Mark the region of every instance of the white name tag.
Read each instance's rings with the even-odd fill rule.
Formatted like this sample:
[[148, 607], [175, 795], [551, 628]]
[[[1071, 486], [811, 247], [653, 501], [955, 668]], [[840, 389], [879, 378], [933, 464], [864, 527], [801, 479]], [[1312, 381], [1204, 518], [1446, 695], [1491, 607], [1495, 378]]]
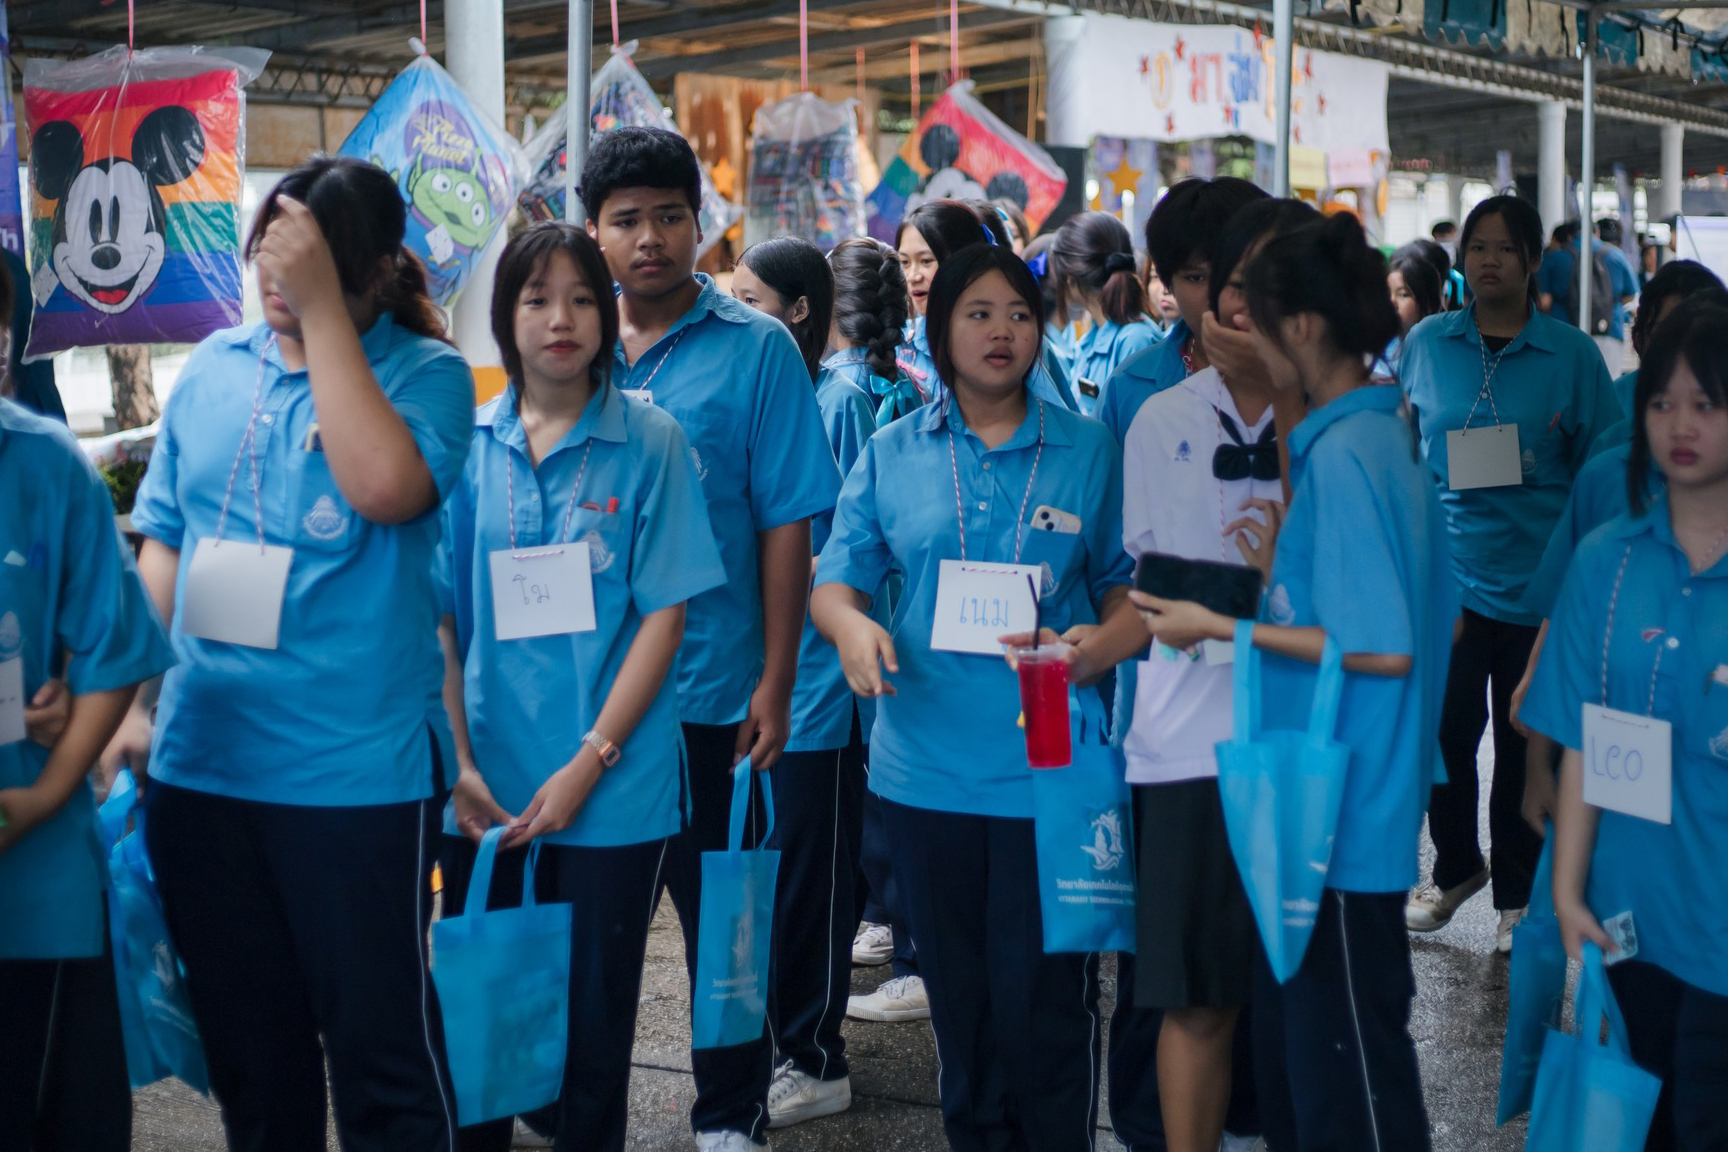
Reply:
[[1235, 659], [1234, 642], [1209, 639], [1202, 642], [1201, 649], [1205, 663], [1209, 666], [1216, 666], [1233, 664]]
[[1517, 425], [1513, 424], [1447, 431], [1448, 486], [1455, 491], [1477, 488], [1521, 485], [1523, 477]]
[[24, 740], [26, 736], [24, 689], [24, 673], [23, 658], [18, 657], [0, 662], [0, 746], [11, 744]]
[[629, 396], [649, 404], [653, 404], [653, 392], [649, 389], [634, 389], [622, 388], [619, 390], [624, 396]]
[[1585, 703], [1583, 710], [1584, 801], [1591, 805], [1664, 824], [1671, 823], [1672, 790], [1671, 761], [1672, 735], [1670, 722]]
[[1037, 616], [1032, 589], [1040, 587], [1041, 568], [1030, 565], [942, 560], [939, 567], [939, 578], [931, 640], [931, 649], [1000, 656], [1003, 648], [998, 638], [1007, 633], [1031, 633]]
[[182, 632], [196, 638], [270, 650], [278, 647], [280, 621], [294, 549], [283, 546], [262, 546], [252, 541], [199, 539], [187, 575], [180, 615]]
[[597, 625], [593, 597], [590, 548], [587, 541], [529, 550], [500, 550], [489, 553], [496, 640], [506, 640], [594, 631]]

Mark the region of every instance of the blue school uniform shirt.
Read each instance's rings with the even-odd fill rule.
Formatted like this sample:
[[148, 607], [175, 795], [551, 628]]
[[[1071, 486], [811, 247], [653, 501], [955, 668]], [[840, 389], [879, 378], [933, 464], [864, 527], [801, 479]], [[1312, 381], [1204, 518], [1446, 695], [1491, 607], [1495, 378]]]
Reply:
[[[897, 358], [901, 369], [917, 386], [928, 403], [942, 399], [946, 390], [937, 370], [927, 336], [925, 316], [910, 320], [904, 330], [905, 338]], [[1073, 411], [1078, 409], [1067, 371], [1057, 350], [1041, 341], [1039, 362], [1030, 375], [1029, 384], [1033, 395], [1059, 404]]]
[[[1139, 352], [1160, 343], [1163, 334], [1148, 320], [1143, 319], [1129, 324], [1120, 324], [1110, 321], [1092, 327], [1076, 344], [1070, 373], [1079, 410], [1084, 414], [1096, 417], [1104, 386], [1122, 363]], [[1096, 398], [1086, 396], [1079, 382], [1083, 378], [1100, 391]]]
[[[67, 661], [63, 674], [73, 695], [106, 691], [132, 686], [170, 667], [173, 655], [133, 564], [131, 550], [118, 535], [107, 489], [63, 425], [0, 399], [0, 663], [22, 658], [24, 700], [28, 701]], [[107, 879], [106, 853], [97, 839], [93, 790], [84, 781], [65, 806], [0, 856], [0, 960], [80, 958], [101, 955], [104, 942], [103, 894]], [[49, 760], [50, 750], [27, 740], [0, 746], [0, 790], [34, 785]]]
[[[1630, 443], [1624, 441], [1599, 452], [1582, 467], [1575, 481], [1566, 506], [1526, 592], [1525, 607], [1532, 613], [1549, 619], [1574, 554], [1582, 540], [1601, 525], [1629, 512], [1627, 477]], [[1646, 493], [1653, 497], [1663, 489], [1664, 477], [1653, 465], [1648, 471]]]
[[1615, 379], [1612, 386], [1616, 397], [1620, 404], [1623, 416], [1630, 422], [1633, 415], [1633, 406], [1638, 380], [1638, 370], [1634, 369]]
[[[817, 751], [844, 748], [849, 743], [855, 710], [859, 717], [863, 740], [868, 741], [874, 717], [874, 702], [857, 699], [846, 683], [835, 648], [819, 634], [807, 617], [801, 638], [797, 679], [792, 699], [791, 735], [785, 749], [789, 752]], [[824, 361], [816, 386], [817, 400], [830, 445], [843, 476], [849, 473], [875, 429], [876, 403], [868, 382], [872, 373], [862, 348], [835, 352]], [[820, 554], [832, 531], [833, 515], [829, 511], [812, 518], [812, 556]], [[886, 626], [885, 605], [873, 605], [873, 617]]]
[[784, 325], [722, 293], [705, 274], [696, 275], [700, 291], [693, 305], [633, 366], [626, 363], [622, 341], [617, 346], [612, 381], [673, 416], [685, 432], [727, 578], [725, 583], [690, 600], [677, 666], [680, 718], [689, 724], [724, 725], [742, 721], [765, 664], [758, 534], [831, 509], [840, 483], [805, 364]]
[[[1553, 317], [1576, 328], [1568, 318], [1575, 315], [1578, 274], [1579, 245], [1575, 242], [1563, 249], [1545, 252], [1542, 263], [1536, 272], [1538, 291], [1553, 297]], [[1592, 240], [1592, 253], [1602, 256], [1609, 275], [1616, 301], [1605, 336], [1617, 340], [1625, 340], [1627, 308], [1619, 302], [1624, 297], [1636, 295], [1639, 290], [1637, 278], [1628, 259], [1622, 251], [1599, 240]]]
[[1119, 445], [1124, 444], [1129, 429], [1144, 402], [1152, 396], [1179, 383], [1190, 375], [1181, 353], [1192, 332], [1179, 318], [1168, 333], [1160, 340], [1124, 359], [1105, 382], [1094, 416], [1110, 429]]
[[[1462, 606], [1495, 620], [1528, 626], [1540, 622], [1522, 606], [1525, 589], [1560, 516], [1574, 477], [1589, 457], [1600, 433], [1622, 418], [1600, 353], [1589, 336], [1557, 319], [1536, 312], [1501, 355], [1493, 379], [1493, 405], [1483, 396], [1483, 352], [1472, 309], [1426, 317], [1406, 336], [1401, 360], [1402, 383], [1416, 412], [1423, 453], [1437, 483], [1450, 530], [1452, 567], [1462, 587]], [[1453, 491], [1448, 484], [1447, 431], [1493, 425], [1496, 408], [1502, 423], [1518, 425], [1523, 481], [1521, 485]]]
[[[1439, 776], [1438, 726], [1457, 608], [1456, 590], [1445, 565], [1447, 543], [1444, 516], [1416, 453], [1397, 387], [1371, 384], [1354, 390], [1311, 412], [1291, 434], [1289, 444], [1293, 492], [1274, 563], [1265, 616], [1278, 625], [1319, 626], [1348, 652], [1409, 656], [1413, 667], [1403, 678], [1346, 672], [1336, 739], [1351, 750], [1327, 886], [1364, 893], [1403, 892], [1417, 880], [1418, 840], [1431, 786]], [[1306, 728], [1318, 666], [1267, 654], [1263, 661], [1263, 721], [1268, 728]]]
[[[719, 586], [725, 578], [685, 434], [672, 417], [607, 385], [594, 395], [575, 425], [535, 467], [518, 413], [518, 387], [513, 382], [502, 395], [477, 409], [471, 453], [461, 481], [446, 503], [436, 566], [442, 612], [454, 617], [463, 670], [467, 728], [476, 765], [497, 802], [512, 814], [521, 813], [550, 776], [573, 759], [596, 722], [645, 617]], [[605, 770], [569, 828], [545, 837], [549, 843], [597, 847], [642, 843], [671, 835], [682, 829], [683, 751], [675, 676], [666, 676], [614, 765]], [[590, 548], [596, 627], [593, 631], [499, 641], [496, 633], [489, 557], [498, 550], [539, 548], [584, 541]]]
[[1653, 715], [1672, 724], [1672, 824], [1666, 825], [1610, 811], [1602, 811], [1586, 889], [1586, 902], [1599, 920], [1631, 910], [1639, 941], [1638, 958], [1718, 996], [1728, 995], [1728, 832], [1728, 557], [1695, 576], [1672, 534], [1666, 496], [1659, 493], [1642, 517], [1621, 516], [1596, 530], [1580, 545], [1559, 598], [1528, 697], [1521, 712], [1524, 722], [1570, 749], [1582, 748], [1582, 704], [1601, 704], [1605, 633], [1607, 640], [1607, 707], [1640, 715]]
[[[431, 563], [441, 524], [437, 508], [398, 526], [372, 523], [358, 514], [338, 488], [315, 432], [317, 418], [307, 371], [286, 369], [269, 326], [262, 323], [216, 332], [194, 350], [166, 407], [154, 452], [132, 515], [135, 530], [180, 552], [172, 638], [179, 664], [164, 678], [150, 774], [172, 785], [242, 800], [320, 806], [372, 805], [423, 800], [451, 786], [456, 765], [442, 757], [443, 778], [434, 779], [434, 745], [446, 747], [433, 706], [444, 677]], [[187, 636], [182, 629], [186, 575], [199, 540], [214, 536], [260, 377], [263, 385], [255, 441], [265, 542], [293, 548], [276, 650], [265, 650]], [[407, 425], [442, 498], [456, 486], [468, 453], [473, 421], [473, 376], [454, 347], [403, 329], [386, 313], [360, 339], [382, 393]], [[223, 535], [225, 541], [255, 541], [257, 526], [247, 464], [241, 461]]]
[[[930, 645], [941, 560], [961, 560], [959, 512], [953, 495], [957, 470], [965, 513], [966, 560], [1014, 562], [1016, 533], [1022, 540], [1019, 563], [1048, 566], [1042, 600], [1043, 624], [1058, 631], [1097, 620], [1096, 607], [1108, 589], [1130, 583], [1132, 566], [1121, 542], [1122, 481], [1119, 452], [1103, 426], [1051, 402], [1033, 400], [1021, 425], [1001, 446], [987, 450], [952, 401], [927, 406], [879, 431], [868, 443], [843, 488], [832, 533], [818, 561], [816, 584], [841, 583], [877, 598], [891, 567], [905, 570], [905, 587], [895, 606], [890, 630], [901, 670], [888, 676], [898, 695], [879, 698], [871, 740], [870, 788], [895, 803], [939, 811], [999, 817], [1031, 817], [1032, 790], [1023, 732], [1016, 723], [1020, 710], [1017, 678], [1001, 657], [931, 650]], [[1030, 527], [1032, 515], [1042, 504], [1074, 514], [1083, 522], [1080, 534], [1065, 534]], [[1038, 451], [1041, 412], [1044, 442], [1041, 460]]]

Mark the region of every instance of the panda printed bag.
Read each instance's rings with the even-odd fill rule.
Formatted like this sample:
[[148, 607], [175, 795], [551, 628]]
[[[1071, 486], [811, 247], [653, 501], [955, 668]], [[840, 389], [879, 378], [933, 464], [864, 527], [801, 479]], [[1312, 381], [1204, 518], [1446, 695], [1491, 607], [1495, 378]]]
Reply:
[[492, 240], [513, 205], [525, 166], [519, 144], [475, 105], [451, 75], [423, 52], [390, 84], [339, 148], [339, 154], [374, 163], [392, 174], [409, 211], [405, 244], [425, 263], [431, 297], [439, 304], [449, 304], [464, 284], [477, 257]]
[[240, 322], [242, 306], [240, 212], [244, 155], [243, 86], [259, 74], [270, 54], [256, 49], [156, 48], [130, 52], [122, 46], [70, 63], [31, 57], [24, 68], [24, 103], [30, 148], [29, 290], [35, 310], [25, 359], [36, 359], [67, 348], [128, 343], [188, 343]]

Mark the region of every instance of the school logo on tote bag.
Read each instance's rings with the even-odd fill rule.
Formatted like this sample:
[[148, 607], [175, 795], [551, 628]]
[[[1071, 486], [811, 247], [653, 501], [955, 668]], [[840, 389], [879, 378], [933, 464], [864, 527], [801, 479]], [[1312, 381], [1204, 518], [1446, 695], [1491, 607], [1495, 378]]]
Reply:
[[1081, 849], [1091, 860], [1093, 869], [1099, 872], [1113, 871], [1121, 865], [1126, 854], [1121, 816], [1119, 806], [1113, 806], [1095, 815], [1091, 822], [1094, 837], [1092, 845], [1083, 845]]

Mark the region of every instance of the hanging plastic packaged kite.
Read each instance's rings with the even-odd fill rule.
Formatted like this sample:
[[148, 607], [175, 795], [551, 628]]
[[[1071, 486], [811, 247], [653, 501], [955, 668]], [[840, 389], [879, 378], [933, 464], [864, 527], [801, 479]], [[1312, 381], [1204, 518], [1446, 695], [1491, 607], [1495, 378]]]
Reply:
[[24, 70], [24, 105], [31, 140], [30, 273], [34, 313], [27, 360], [73, 347], [128, 343], [189, 343], [242, 320], [240, 208], [244, 159], [243, 86], [259, 74], [270, 53], [255, 49], [157, 48], [133, 51], [121, 45], [93, 57], [67, 62], [31, 57]]
[[922, 201], [937, 199], [1008, 199], [1018, 204], [1035, 232], [1059, 203], [1067, 182], [1064, 173], [1046, 151], [1006, 125], [972, 95], [973, 81], [963, 80], [950, 87], [925, 113], [869, 198], [869, 234], [890, 243], [899, 221]]
[[339, 148], [339, 154], [373, 162], [395, 178], [408, 209], [406, 244], [426, 265], [431, 296], [441, 305], [452, 301], [469, 275], [477, 254], [491, 241], [510, 210], [525, 167], [521, 149], [514, 139], [474, 104], [453, 77], [415, 43], [417, 57], [385, 90]]
[[825, 252], [845, 240], [865, 234], [864, 191], [859, 177], [856, 100], [829, 103], [806, 91], [758, 109], [753, 117], [751, 166], [747, 195], [744, 242], [748, 246], [772, 237], [788, 235], [806, 238]]
[[[635, 40], [612, 48], [610, 58], [590, 79], [590, 112], [593, 137], [622, 126], [662, 127], [677, 131], [676, 124], [630, 58], [638, 45]], [[557, 113], [526, 145], [531, 174], [518, 202], [524, 213], [534, 220], [560, 220], [564, 218], [567, 135], [563, 112]], [[743, 211], [722, 197], [713, 184], [707, 165], [700, 163], [701, 199], [698, 216], [702, 237], [697, 250], [698, 257], [707, 252], [738, 219]]]

